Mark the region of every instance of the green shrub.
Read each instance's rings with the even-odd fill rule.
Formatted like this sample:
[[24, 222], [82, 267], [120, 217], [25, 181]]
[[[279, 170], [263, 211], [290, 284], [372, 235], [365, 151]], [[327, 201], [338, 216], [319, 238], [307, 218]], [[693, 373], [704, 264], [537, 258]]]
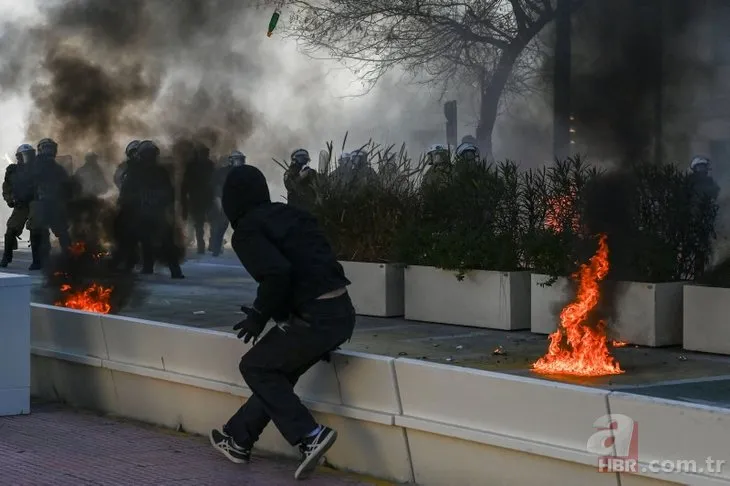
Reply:
[[332, 144], [328, 145], [329, 153], [314, 186], [316, 197], [310, 208], [323, 227], [339, 259], [350, 261], [373, 262], [394, 262], [394, 242], [413, 211], [416, 194], [416, 183], [413, 176], [412, 162], [403, 148], [395, 153], [392, 146], [384, 149], [369, 142], [364, 148], [370, 155], [370, 163], [360, 176], [349, 182], [337, 177], [329, 162], [333, 159]]

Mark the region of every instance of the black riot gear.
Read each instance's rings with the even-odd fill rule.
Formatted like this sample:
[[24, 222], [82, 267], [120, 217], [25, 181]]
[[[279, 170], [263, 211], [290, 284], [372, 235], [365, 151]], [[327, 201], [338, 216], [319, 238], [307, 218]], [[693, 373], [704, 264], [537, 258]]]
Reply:
[[43, 138], [38, 144], [38, 154], [53, 157], [57, 156], [58, 147], [57, 143], [53, 140], [49, 138]]

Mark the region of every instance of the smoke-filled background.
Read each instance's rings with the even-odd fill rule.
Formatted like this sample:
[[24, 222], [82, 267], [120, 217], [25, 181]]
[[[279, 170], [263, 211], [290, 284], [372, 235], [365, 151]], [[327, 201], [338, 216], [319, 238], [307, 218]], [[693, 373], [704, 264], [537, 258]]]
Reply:
[[[234, 0], [70, 0], [0, 1], [0, 155], [12, 156], [17, 145], [49, 136], [60, 142], [59, 154], [73, 154], [77, 168], [86, 150], [99, 152], [109, 174], [122, 159], [125, 143], [134, 138], [151, 138], [170, 148], [178, 138], [199, 138], [209, 144], [215, 156], [239, 147], [268, 175], [276, 200], [283, 192], [280, 170], [270, 157], [286, 158], [293, 149], [304, 146], [315, 156], [325, 140], [340, 139], [349, 129], [348, 148], [358, 147], [371, 138], [382, 143], [406, 143], [414, 156], [430, 144], [445, 140], [441, 91], [400, 81], [400, 73], [394, 72], [366, 94], [355, 76], [335, 61], [314, 60], [299, 53], [292, 40], [264, 36], [272, 9], [254, 9]], [[643, 0], [589, 1], [573, 18], [573, 68], [571, 92], [576, 151], [585, 153], [593, 163], [626, 164], [635, 160], [654, 161], [656, 146], [661, 145], [661, 159], [685, 165], [693, 153], [711, 152], [713, 141], [728, 138], [709, 118], [718, 116], [714, 93], [723, 85], [717, 60], [730, 46], [716, 41], [726, 11], [708, 7], [712, 2]], [[552, 48], [555, 24], [549, 24], [536, 41], [545, 53], [543, 65], [536, 65], [522, 92], [504, 98], [493, 139], [496, 159], [510, 158], [530, 167], [552, 160]], [[472, 87], [455, 85], [444, 97], [459, 100], [459, 136], [475, 131], [477, 109]], [[715, 172], [724, 188], [728, 160], [715, 160]], [[658, 28], [662, 28], [663, 44], [656, 43]]]
[[[262, 168], [270, 180], [275, 199], [282, 194], [281, 170], [271, 161], [271, 157], [284, 158], [301, 145], [316, 155], [326, 140], [342, 138], [348, 128], [350, 150], [372, 138], [384, 143], [406, 141], [417, 153], [425, 145], [444, 141], [444, 121], [439, 95], [397, 82], [397, 73], [363, 97], [363, 87], [351, 73], [333, 61], [314, 61], [297, 52], [294, 42], [265, 36], [271, 9], [256, 10], [234, 0], [130, 0], [26, 1], [0, 0], [0, 58], [0, 155], [13, 156], [16, 147], [23, 142], [35, 143], [48, 135], [59, 142], [59, 154], [72, 154], [77, 168], [84, 153], [92, 149], [100, 154], [109, 174], [122, 159], [124, 146], [131, 139], [153, 139], [167, 147], [180, 137], [195, 137], [209, 144], [215, 156], [237, 148], [246, 152], [250, 162]], [[465, 127], [475, 121], [463, 118]]]

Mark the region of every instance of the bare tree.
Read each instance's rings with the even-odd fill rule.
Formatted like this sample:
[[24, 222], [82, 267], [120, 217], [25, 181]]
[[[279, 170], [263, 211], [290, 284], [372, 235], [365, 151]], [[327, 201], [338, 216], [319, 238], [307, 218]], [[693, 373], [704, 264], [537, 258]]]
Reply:
[[[371, 86], [392, 68], [399, 67], [415, 77], [424, 75], [432, 83], [440, 83], [443, 87], [467, 84], [474, 87], [479, 95], [479, 119], [476, 136], [485, 155], [491, 156], [491, 139], [502, 95], [511, 86], [518, 87], [521, 83], [512, 76], [520, 64], [530, 64], [530, 45], [537, 35], [555, 16], [555, 0], [279, 0], [277, 5], [286, 5], [292, 9], [291, 19], [284, 28], [288, 35], [296, 39], [305, 52], [312, 53], [325, 49], [336, 59], [353, 62], [356, 73]], [[584, 0], [570, 0], [576, 8]]]

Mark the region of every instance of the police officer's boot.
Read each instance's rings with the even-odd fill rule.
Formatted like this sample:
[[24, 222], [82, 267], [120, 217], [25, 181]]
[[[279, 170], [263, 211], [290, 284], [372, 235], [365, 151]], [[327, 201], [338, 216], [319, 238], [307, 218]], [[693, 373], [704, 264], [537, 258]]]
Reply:
[[177, 263], [170, 263], [169, 266], [171, 277], [171, 278], [176, 279], [183, 279], [185, 278], [183, 272], [182, 274], [181, 266]]
[[44, 241], [43, 235], [36, 232], [31, 232], [30, 236], [30, 240], [32, 256], [32, 263], [27, 269], [33, 271], [42, 269], [42, 264], [44, 248], [43, 249]]
[[17, 246], [17, 240], [15, 235], [10, 234], [6, 234], [4, 240], [4, 250], [2, 258], [0, 261], [0, 268], [6, 268], [12, 261], [13, 255], [13, 251]]

